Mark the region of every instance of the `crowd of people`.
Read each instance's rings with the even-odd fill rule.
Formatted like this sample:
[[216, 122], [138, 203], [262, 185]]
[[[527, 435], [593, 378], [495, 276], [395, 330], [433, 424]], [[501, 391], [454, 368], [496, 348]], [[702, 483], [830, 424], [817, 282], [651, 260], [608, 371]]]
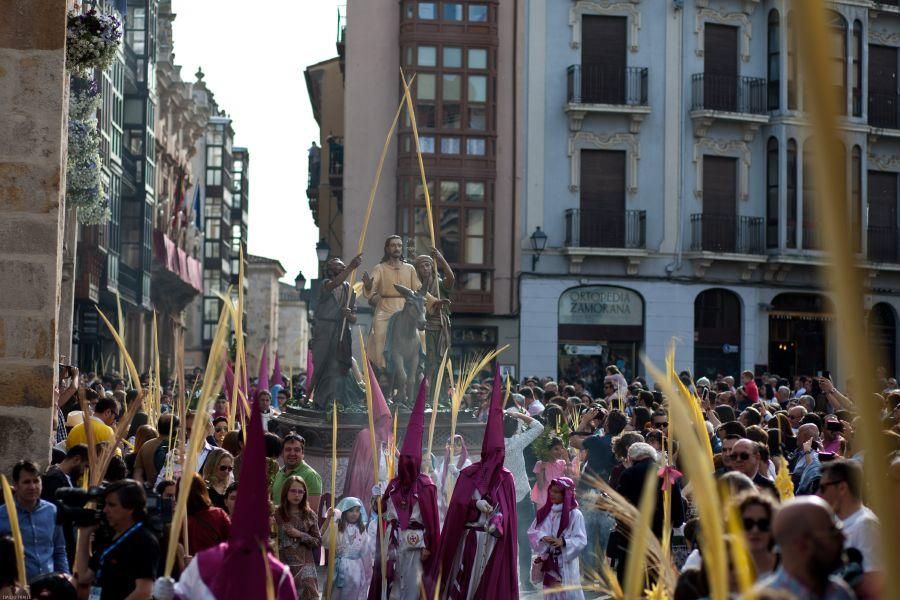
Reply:
[[[637, 508], [649, 471], [658, 472], [656, 507], [649, 524], [655, 537], [671, 541], [672, 568], [679, 572], [673, 598], [688, 600], [708, 597], [704, 539], [692, 482], [682, 475], [684, 456], [671, 438], [668, 399], [641, 377], [629, 381], [612, 365], [603, 380], [603, 397], [594, 398], [579, 380], [526, 378], [504, 396], [498, 374], [488, 374], [469, 391], [471, 406], [459, 418], [487, 423], [480, 455], [472, 454], [461, 434], [445, 442], [443, 456], [430, 456], [422, 449], [424, 394], [420, 393], [401, 444], [381, 446], [394, 472], [379, 472], [369, 498], [338, 494], [338, 503], [323, 502], [323, 478], [305, 459], [306, 441], [297, 434], [260, 433], [269, 519], [267, 544], [289, 574], [289, 586], [276, 581], [277, 597], [319, 598], [330, 585], [332, 598], [419, 598], [422, 592], [444, 598], [516, 597], [520, 592], [539, 591], [559, 599], [581, 599], [593, 584], [582, 576], [603, 571], [603, 562], [623, 581], [632, 533], [617, 511], [598, 509], [598, 499], [614, 493]], [[228, 417], [228, 398], [217, 399], [209, 412], [186, 411], [183, 424], [173, 409], [172, 391], [164, 389], [158, 420], [139, 409], [123, 441], [117, 440], [114, 428], [138, 396], [121, 378], [84, 376], [72, 368], [61, 382], [51, 442], [53, 458], [48, 467], [20, 460], [9, 474], [25, 557], [24, 577], [16, 564], [8, 505], [0, 507], [0, 597], [134, 599], [158, 596], [170, 541], [164, 507], [188, 485], [186, 525], [179, 533], [171, 573], [178, 598], [196, 598], [180, 580], [199, 568], [197, 557], [225, 546], [234, 536], [233, 525], [249, 443], [238, 419]], [[886, 598], [877, 517], [868, 506], [863, 468], [881, 471], [900, 498], [900, 393], [895, 379], [881, 379], [878, 401], [889, 457], [870, 456], [861, 442], [854, 402], [827, 377], [729, 376], [695, 380], [685, 371], [680, 376], [702, 411], [724, 504], [733, 506], [739, 518], [756, 585], [800, 599]], [[116, 446], [97, 497], [103, 516], [92, 521], [77, 516], [61, 489], [84, 486], [89, 459], [84, 419], [88, 418], [97, 449]], [[182, 477], [179, 441], [199, 426], [205, 434], [195, 473]], [[251, 391], [264, 428], [287, 398], [280, 386]], [[333, 565], [325, 565], [331, 538], [336, 541]]]

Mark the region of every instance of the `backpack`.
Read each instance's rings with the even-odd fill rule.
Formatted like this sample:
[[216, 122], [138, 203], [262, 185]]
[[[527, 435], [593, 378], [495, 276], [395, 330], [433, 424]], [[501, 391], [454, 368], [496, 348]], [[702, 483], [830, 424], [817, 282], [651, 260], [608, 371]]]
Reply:
[[156, 469], [157, 473], [162, 472], [165, 467], [168, 453], [168, 447], [167, 440], [163, 440], [157, 447], [154, 452], [153, 458], [154, 468]]

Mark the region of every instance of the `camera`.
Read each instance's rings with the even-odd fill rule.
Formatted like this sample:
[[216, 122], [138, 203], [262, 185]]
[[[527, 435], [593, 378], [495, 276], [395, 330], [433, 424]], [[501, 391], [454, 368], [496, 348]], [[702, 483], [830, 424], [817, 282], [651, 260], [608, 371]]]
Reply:
[[[56, 498], [59, 502], [57, 522], [70, 524], [76, 527], [81, 527], [106, 524], [103, 512], [107, 490], [107, 485], [92, 486], [87, 489], [71, 487], [60, 488], [56, 492]], [[171, 499], [165, 499], [156, 492], [145, 488], [146, 500], [145, 512], [147, 516], [144, 520], [145, 525], [159, 535], [172, 523], [174, 507]], [[93, 501], [95, 508], [90, 508], [85, 506]]]

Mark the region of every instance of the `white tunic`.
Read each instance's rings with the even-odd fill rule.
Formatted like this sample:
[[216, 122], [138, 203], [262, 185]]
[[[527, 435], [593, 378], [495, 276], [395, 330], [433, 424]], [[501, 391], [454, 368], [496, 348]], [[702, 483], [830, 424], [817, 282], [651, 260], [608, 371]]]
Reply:
[[[419, 583], [422, 578], [422, 549], [414, 549], [405, 547], [406, 530], [398, 530], [397, 535], [399, 542], [395, 564], [394, 578], [391, 584], [390, 600], [420, 600]], [[386, 510], [383, 516], [387, 524], [385, 536], [385, 547], [389, 549], [389, 541], [393, 533], [394, 526], [390, 523], [398, 518], [392, 498], [386, 497]], [[412, 507], [409, 522], [424, 525], [418, 503], [414, 502]], [[423, 536], [425, 531], [421, 529], [415, 532]], [[388, 549], [389, 557], [391, 551]]]
[[[583, 515], [577, 508], [573, 508], [570, 513], [568, 526], [562, 533], [561, 537], [565, 539], [565, 544], [561, 549], [562, 553], [558, 558], [563, 587], [581, 586], [581, 580], [579, 562], [579, 555], [587, 544], [586, 532]], [[557, 537], [562, 511], [562, 504], [552, 506], [550, 513], [539, 526], [534, 520], [528, 530], [528, 535], [533, 551], [539, 555], [546, 555], [550, 549], [550, 545], [540, 540], [546, 536]], [[551, 600], [584, 600], [583, 590], [579, 589], [572, 589], [557, 593], [546, 594], [544, 598]]]
[[[472, 572], [465, 598], [468, 600], [472, 599], [481, 581], [496, 544], [497, 538], [483, 531], [467, 528], [460, 540], [451, 569], [450, 581], [455, 582], [459, 573], [464, 569], [471, 568]], [[474, 564], [470, 566], [463, 564], [464, 552], [468, 536], [476, 535], [476, 552]], [[485, 528], [493, 514], [480, 511], [478, 521], [467, 523], [467, 525]], [[482, 497], [476, 488], [473, 492], [472, 500], [477, 503]]]
[[[369, 535], [367, 531], [360, 532], [357, 526], [348, 524], [343, 532], [337, 531], [336, 550], [335, 580], [332, 592], [332, 598], [339, 600], [356, 600], [367, 595], [372, 573], [373, 558], [369, 541]], [[326, 532], [326, 539], [331, 534]], [[332, 526], [338, 526], [336, 521]]]

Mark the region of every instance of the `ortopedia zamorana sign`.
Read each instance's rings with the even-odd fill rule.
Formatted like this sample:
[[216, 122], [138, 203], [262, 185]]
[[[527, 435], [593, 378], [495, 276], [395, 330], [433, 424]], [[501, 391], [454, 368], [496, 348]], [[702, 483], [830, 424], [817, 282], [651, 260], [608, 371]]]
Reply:
[[643, 299], [635, 292], [624, 288], [609, 286], [585, 286], [568, 290], [560, 297], [558, 313], [558, 324], [621, 326], [641, 326], [643, 322]]

